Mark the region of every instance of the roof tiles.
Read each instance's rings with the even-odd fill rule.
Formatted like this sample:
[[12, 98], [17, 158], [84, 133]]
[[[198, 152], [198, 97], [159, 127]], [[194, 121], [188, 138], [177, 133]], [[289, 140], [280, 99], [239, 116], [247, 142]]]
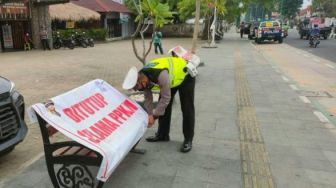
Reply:
[[73, 3], [80, 6], [93, 10], [97, 12], [101, 12], [104, 13], [109, 12], [113, 12], [130, 13], [131, 12], [126, 6], [117, 2], [115, 2], [112, 0], [77, 0], [73, 1], [70, 1]]

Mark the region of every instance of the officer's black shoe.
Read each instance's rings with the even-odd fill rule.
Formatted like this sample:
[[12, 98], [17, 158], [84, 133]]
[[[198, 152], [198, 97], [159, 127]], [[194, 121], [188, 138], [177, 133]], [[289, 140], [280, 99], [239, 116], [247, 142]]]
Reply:
[[180, 150], [181, 152], [185, 153], [189, 152], [192, 148], [192, 142], [190, 141], [184, 141], [184, 142], [181, 147]]
[[168, 135], [166, 136], [162, 136], [157, 134], [154, 136], [152, 136], [145, 139], [149, 142], [161, 142], [159, 141], [166, 142], [170, 140], [170, 139]]

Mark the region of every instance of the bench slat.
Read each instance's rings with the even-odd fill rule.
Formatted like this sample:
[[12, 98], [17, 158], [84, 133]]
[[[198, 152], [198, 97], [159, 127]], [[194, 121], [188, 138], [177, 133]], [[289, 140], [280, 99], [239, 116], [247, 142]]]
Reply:
[[76, 155], [92, 157], [98, 157], [95, 152], [87, 148], [78, 146], [66, 146], [68, 147], [64, 147], [60, 148], [53, 152], [53, 156], [55, 157], [57, 156], [72, 155]]

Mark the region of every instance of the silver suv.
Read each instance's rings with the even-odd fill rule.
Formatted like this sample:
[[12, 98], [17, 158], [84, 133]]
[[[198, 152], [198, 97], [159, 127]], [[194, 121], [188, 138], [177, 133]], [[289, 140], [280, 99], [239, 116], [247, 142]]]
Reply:
[[14, 83], [9, 80], [5, 78], [0, 76], [0, 156], [10, 152], [14, 149], [16, 145], [22, 141], [25, 137], [27, 133], [27, 127], [24, 121], [25, 107], [24, 99], [22, 95], [16, 91]]

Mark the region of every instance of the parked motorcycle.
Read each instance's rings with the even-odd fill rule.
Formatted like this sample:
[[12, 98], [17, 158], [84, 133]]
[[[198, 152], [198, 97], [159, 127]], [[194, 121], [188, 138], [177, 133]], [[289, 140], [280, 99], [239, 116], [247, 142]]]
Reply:
[[320, 36], [318, 35], [314, 35], [316, 36], [311, 36], [309, 42], [310, 47], [312, 47], [317, 48], [317, 47], [320, 43]]
[[83, 48], [87, 48], [87, 44], [88, 45], [83, 36], [77, 32], [76, 31], [74, 36], [75, 44], [77, 46], [82, 46]]
[[93, 38], [86, 36], [86, 33], [84, 32], [83, 31], [82, 36], [84, 39], [84, 40], [88, 46], [93, 47], [94, 47], [94, 42]]
[[54, 41], [53, 43], [53, 47], [56, 49], [58, 49], [62, 47], [68, 47], [70, 49], [74, 49], [75, 45], [75, 43], [72, 37], [66, 39], [62, 39], [59, 32], [57, 32], [56, 36], [53, 41]]

